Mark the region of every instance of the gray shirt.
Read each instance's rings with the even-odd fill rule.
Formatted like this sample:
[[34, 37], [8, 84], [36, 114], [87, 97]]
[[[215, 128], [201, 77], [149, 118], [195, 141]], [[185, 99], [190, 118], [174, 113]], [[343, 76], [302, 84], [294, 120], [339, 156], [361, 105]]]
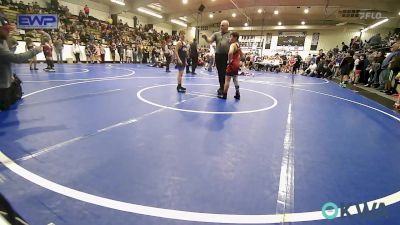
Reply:
[[49, 38], [50, 42], [52, 41], [51, 37], [48, 33], [44, 32], [43, 32], [40, 38], [41, 40], [41, 44], [44, 44], [45, 43], [44, 40], [45, 37]]
[[62, 51], [64, 46], [63, 45], [63, 41], [61, 40], [56, 40], [54, 44], [55, 50], [59, 52], [61, 52]]
[[216, 54], [228, 54], [230, 46], [229, 40], [230, 38], [230, 34], [229, 30], [227, 33], [222, 34], [222, 32], [218, 31], [220, 32], [215, 32], [211, 37], [211, 42], [216, 42]]
[[11, 84], [12, 80], [12, 76], [11, 63], [20, 63], [25, 62], [27, 61], [38, 53], [40, 53], [38, 51], [34, 49], [29, 51], [25, 53], [17, 54], [13, 54], [9, 49], [6, 41], [0, 39], [0, 88], [9, 88]]

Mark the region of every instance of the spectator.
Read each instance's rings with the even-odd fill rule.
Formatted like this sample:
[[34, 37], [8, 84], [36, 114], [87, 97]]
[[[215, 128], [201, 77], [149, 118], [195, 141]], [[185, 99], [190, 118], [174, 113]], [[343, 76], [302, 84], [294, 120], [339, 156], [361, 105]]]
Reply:
[[89, 16], [90, 10], [88, 6], [86, 4], [84, 8], [85, 17], [88, 18]]
[[73, 41], [76, 42], [76, 41], [80, 42], [80, 38], [81, 39], [78, 31], [75, 31], [72, 36], [73, 37]]
[[52, 10], [57, 11], [58, 11], [59, 7], [59, 3], [58, 0], [51, 0], [50, 2], [50, 6]]
[[303, 68], [307, 68], [310, 66], [308, 65], [312, 65], [311, 64], [312, 57], [310, 53], [305, 59], [305, 64]]
[[91, 63], [94, 64], [97, 59], [97, 55], [101, 55], [97, 53], [96, 46], [94, 42], [90, 42], [89, 47], [91, 55], [90, 53], [90, 55]]
[[333, 50], [334, 55], [337, 55], [339, 52], [339, 48], [337, 44], [336, 46]]
[[110, 15], [107, 20], [108, 24], [111, 24], [109, 25], [113, 24], [113, 20]]
[[[26, 45], [26, 51], [30, 51], [34, 49], [35, 47], [31, 38], [27, 38], [25, 39]], [[36, 55], [30, 60], [29, 67], [30, 65], [30, 70], [38, 70], [37, 67], [37, 60]], [[32, 63], [34, 67], [32, 69]]]
[[114, 41], [112, 41], [109, 46], [110, 51], [112, 60], [112, 63], [115, 63], [115, 59], [116, 45]]
[[86, 43], [85, 49], [86, 63], [89, 64], [89, 62], [91, 59], [92, 52], [91, 51], [90, 44], [88, 43]]
[[354, 67], [354, 60], [353, 55], [354, 57], [354, 51], [350, 50], [349, 50], [345, 57], [340, 64], [339, 69], [340, 67], [340, 73], [341, 77], [340, 82], [341, 80], [340, 86], [345, 88], [347, 83], [349, 79], [349, 76], [351, 72]]
[[164, 55], [166, 59], [166, 72], [171, 72], [170, 69], [170, 65], [172, 57], [172, 56], [169, 45], [170, 45], [171, 39], [172, 38], [168, 35], [164, 37], [163, 47]]
[[78, 19], [81, 24], [84, 22], [84, 18], [86, 17], [82, 10], [81, 9], [78, 15]]
[[147, 47], [144, 47], [143, 50], [143, 56], [142, 63], [143, 63], [147, 64], [148, 62], [149, 56], [149, 52]]
[[352, 50], [356, 50], [360, 49], [361, 43], [360, 37], [356, 36], [351, 40], [351, 45], [350, 45]]
[[100, 47], [100, 51], [101, 63], [105, 63], [105, 50], [104, 46], [100, 43], [99, 42]]
[[95, 43], [94, 45], [95, 49], [95, 62], [96, 60], [99, 65], [101, 61], [101, 50], [100, 45], [99, 43]]
[[74, 55], [75, 55], [76, 61], [76, 63], [80, 63], [80, 55], [81, 53], [80, 44], [78, 40], [75, 40], [72, 46], [72, 50]]
[[198, 56], [199, 58], [197, 42], [196, 38], [194, 38], [192, 43], [190, 44], [190, 48], [189, 50], [192, 67], [192, 71], [190, 72], [194, 75], [196, 75], [195, 71], [198, 63]]
[[355, 63], [354, 78], [354, 84], [358, 84], [362, 73], [364, 69], [364, 63], [365, 55], [364, 55], [357, 56], [357, 59], [355, 59]]
[[375, 71], [374, 69], [374, 75], [372, 79], [371, 77], [371, 83], [372, 83], [374, 88], [378, 88], [380, 86], [379, 81], [379, 77], [382, 71], [381, 67], [383, 62], [385, 59], [385, 53], [384, 51], [380, 51], [376, 53], [378, 54], [377, 55], [375, 60], [376, 62], [376, 64], [374, 64], [374, 67], [377, 67]]
[[7, 42], [9, 49], [12, 53], [16, 53], [15, 52], [18, 45], [18, 42], [16, 38], [14, 37], [9, 37], [7, 40]]
[[94, 42], [95, 41], [95, 37], [91, 31], [89, 34], [89, 42]]
[[389, 66], [388, 68], [391, 70], [392, 74], [390, 78], [389, 77], [389, 82], [387, 82], [387, 90], [385, 93], [388, 95], [398, 94], [396, 90], [398, 85], [400, 76], [399, 77], [400, 67], [400, 57], [398, 56], [396, 57], [395, 57], [390, 61]]
[[156, 49], [154, 46], [151, 52], [151, 63], [154, 64], [155, 64], [155, 59], [157, 55], [156, 50]]
[[0, 110], [4, 110], [14, 103], [15, 99], [22, 96], [15, 96], [15, 91], [12, 86], [15, 79], [12, 70], [11, 63], [20, 63], [24, 62], [33, 57], [42, 51], [40, 47], [33, 48], [33, 49], [21, 54], [14, 54], [9, 50], [8, 45], [6, 40], [9, 38], [9, 34], [14, 28], [14, 26], [10, 24], [6, 18], [0, 16], [0, 59], [1, 57], [0, 66]]
[[6, 17], [2, 8], [0, 8], [0, 18], [5, 18]]
[[64, 46], [63, 40], [62, 40], [60, 36], [55, 42], [54, 45], [57, 58], [57, 63], [58, 63], [62, 64], [63, 62], [62, 53]]
[[136, 28], [138, 23], [138, 19], [135, 15], [133, 18], [134, 22], [134, 28]]
[[138, 47], [138, 62], [141, 63], [143, 62], [143, 47], [144, 46], [140, 45]]
[[132, 55], [133, 53], [131, 47], [128, 47], [126, 50], [126, 59], [125, 63], [132, 63]]
[[310, 66], [305, 70], [305, 75], [312, 77], [316, 76], [317, 65], [313, 62], [312, 62]]
[[300, 64], [302, 60], [301, 56], [297, 53], [299, 52], [296, 52], [294, 57], [295, 61], [294, 65], [293, 66], [292, 74], [297, 74], [299, 69], [300, 69]]
[[324, 54], [323, 49], [320, 49], [319, 52], [318, 57], [317, 55], [315, 63], [318, 65], [320, 60], [321, 60], [321, 58], [325, 57], [325, 52]]
[[25, 6], [23, 2], [24, 1], [19, 1], [19, 3], [17, 5], [18, 10], [20, 11], [24, 11], [26, 7]]
[[124, 59], [124, 44], [123, 46], [122, 42], [119, 42], [117, 46], [117, 50], [119, 55], [121, 65], [123, 63]]
[[379, 76], [379, 86], [377, 89], [379, 90], [386, 91], [385, 88], [385, 83], [388, 81], [390, 73], [390, 69], [389, 71], [388, 68], [390, 61], [396, 57], [400, 56], [400, 43], [395, 43], [391, 48], [391, 53], [386, 57], [381, 66], [382, 71]]
[[382, 42], [380, 33], [379, 33], [375, 35], [370, 38], [368, 42], [371, 47], [377, 46], [382, 44], [380, 43]]

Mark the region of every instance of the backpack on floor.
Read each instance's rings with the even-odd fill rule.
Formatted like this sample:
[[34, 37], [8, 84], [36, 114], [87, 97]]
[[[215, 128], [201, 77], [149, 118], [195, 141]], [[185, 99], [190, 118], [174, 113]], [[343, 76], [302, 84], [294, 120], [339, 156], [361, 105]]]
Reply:
[[13, 80], [9, 88], [0, 88], [0, 110], [2, 111], [6, 110], [13, 104], [22, 98], [23, 93], [22, 90], [22, 85], [21, 87], [22, 82], [19, 78], [19, 77], [14, 74], [13, 75]]

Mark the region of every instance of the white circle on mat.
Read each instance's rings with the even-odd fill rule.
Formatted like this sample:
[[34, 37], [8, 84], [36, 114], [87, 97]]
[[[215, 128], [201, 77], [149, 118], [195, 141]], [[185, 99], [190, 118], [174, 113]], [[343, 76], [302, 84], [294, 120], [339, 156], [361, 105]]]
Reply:
[[[197, 110], [183, 109], [164, 105], [156, 103], [146, 99], [142, 96], [142, 93], [148, 90], [160, 87], [170, 86], [174, 86], [177, 84], [164, 84], [162, 85], [157, 85], [149, 87], [144, 88], [137, 92], [137, 97], [142, 101], [151, 105], [166, 109], [193, 113], [208, 114], [244, 114], [260, 112], [269, 110], [275, 107], [278, 103], [278, 101], [273, 97], [272, 96], [265, 93], [249, 89], [243, 88], [240, 89], [243, 90], [260, 94], [272, 100], [273, 104], [269, 106], [262, 108], [253, 110], [237, 111], [211, 111]], [[188, 86], [217, 86], [219, 85], [203, 84], [185, 84]], [[214, 98], [217, 98], [216, 94]]]

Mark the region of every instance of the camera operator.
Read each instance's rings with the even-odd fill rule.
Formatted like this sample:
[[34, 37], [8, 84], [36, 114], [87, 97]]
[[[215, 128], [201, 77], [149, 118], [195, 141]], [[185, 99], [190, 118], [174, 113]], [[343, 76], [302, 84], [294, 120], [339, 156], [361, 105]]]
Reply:
[[11, 63], [18, 63], [27, 62], [31, 58], [42, 51], [42, 47], [37, 47], [32, 49], [27, 52], [20, 54], [15, 54], [10, 51], [7, 41], [9, 38], [9, 34], [15, 27], [15, 25], [11, 25], [5, 17], [0, 17], [0, 81], [0, 111], [6, 109], [17, 100], [21, 97], [22, 93], [20, 86], [20, 81], [12, 72]]

